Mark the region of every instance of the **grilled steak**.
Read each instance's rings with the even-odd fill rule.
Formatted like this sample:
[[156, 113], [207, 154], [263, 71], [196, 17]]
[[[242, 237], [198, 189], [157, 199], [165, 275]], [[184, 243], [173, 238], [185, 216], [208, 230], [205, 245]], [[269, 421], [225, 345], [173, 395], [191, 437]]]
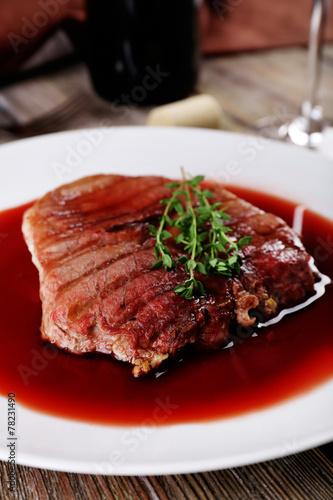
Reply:
[[[183, 266], [167, 272], [162, 268], [151, 269], [155, 259], [153, 248], [156, 243], [149, 230], [149, 224], [156, 224], [165, 207], [158, 202], [172, 193], [165, 186], [167, 180], [159, 177], [128, 177], [117, 175], [96, 175], [61, 187], [47, 194], [24, 214], [23, 233], [40, 274], [40, 293], [43, 310], [41, 337], [72, 353], [80, 354], [94, 351], [113, 355], [117, 359], [133, 364], [133, 375], [139, 375], [159, 366], [162, 361], [178, 352], [185, 344], [194, 343], [201, 348], [217, 349], [224, 345], [230, 332], [237, 324], [247, 327], [254, 323], [255, 317], [248, 312], [257, 310], [267, 319], [277, 315], [280, 309], [297, 305], [313, 289], [314, 279], [309, 263], [309, 257], [296, 233], [282, 219], [263, 211], [240, 199], [217, 184], [209, 185], [215, 197], [211, 202], [222, 201], [231, 219], [232, 237], [253, 236], [251, 243], [243, 248], [241, 273], [231, 278], [215, 274], [203, 279], [206, 294], [188, 301], [175, 293], [174, 288], [188, 277]], [[182, 256], [182, 249], [167, 240], [174, 258]]]

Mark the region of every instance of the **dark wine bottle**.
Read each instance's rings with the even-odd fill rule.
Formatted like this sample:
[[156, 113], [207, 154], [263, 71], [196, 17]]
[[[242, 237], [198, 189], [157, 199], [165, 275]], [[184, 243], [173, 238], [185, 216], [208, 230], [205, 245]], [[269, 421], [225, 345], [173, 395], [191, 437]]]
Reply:
[[198, 66], [197, 9], [195, 0], [88, 0], [87, 47], [87, 61], [94, 87], [100, 96], [117, 104], [134, 105], [146, 105], [166, 103], [184, 98], [192, 91], [196, 81]]

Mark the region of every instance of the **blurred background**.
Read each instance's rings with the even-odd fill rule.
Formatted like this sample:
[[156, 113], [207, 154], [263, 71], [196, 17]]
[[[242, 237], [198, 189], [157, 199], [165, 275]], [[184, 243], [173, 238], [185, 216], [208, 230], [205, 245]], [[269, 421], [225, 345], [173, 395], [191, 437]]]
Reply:
[[[135, 125], [163, 124], [164, 116], [149, 115], [154, 106], [194, 95], [207, 94], [215, 100], [198, 104], [199, 108], [193, 111], [194, 101], [185, 109], [171, 110], [171, 122], [182, 125], [205, 126], [255, 134], [276, 120], [283, 122], [298, 114], [306, 91], [308, 55], [307, 48], [313, 0], [267, 2], [263, 0], [222, 0], [153, 2], [149, 0], [116, 0], [109, 2], [98, 0], [0, 0], [0, 142], [7, 142], [18, 138], [83, 127]], [[333, 83], [333, 30], [333, 12], [331, 12], [326, 27], [319, 96], [328, 124], [333, 117], [332, 89]], [[179, 117], [179, 111], [182, 116], [189, 114], [195, 116], [185, 116], [185, 124]], [[273, 121], [261, 121], [264, 117], [272, 117]], [[168, 72], [171, 76], [163, 78]]]

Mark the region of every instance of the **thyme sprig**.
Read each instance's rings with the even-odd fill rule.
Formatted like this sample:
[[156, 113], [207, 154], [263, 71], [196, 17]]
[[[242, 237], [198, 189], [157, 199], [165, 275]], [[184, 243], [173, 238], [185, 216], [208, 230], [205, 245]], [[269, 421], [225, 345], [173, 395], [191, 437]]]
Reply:
[[[242, 247], [250, 243], [252, 237], [243, 237], [237, 243], [226, 234], [233, 231], [225, 222], [231, 219], [222, 207], [221, 201], [210, 205], [209, 198], [215, 197], [209, 189], [202, 190], [199, 184], [204, 180], [204, 176], [200, 175], [188, 180], [182, 168], [182, 181], [166, 185], [169, 189], [173, 189], [171, 198], [160, 201], [166, 206], [158, 228], [152, 225], [149, 226], [151, 233], [156, 239], [154, 250], [157, 259], [152, 267], [157, 268], [164, 265], [165, 270], [176, 268], [177, 264], [184, 265], [189, 277], [184, 283], [175, 287], [175, 292], [186, 299], [193, 299], [195, 292], [201, 295], [205, 293], [203, 283], [195, 278], [194, 272], [206, 275], [213, 273], [230, 276], [234, 273], [240, 274], [241, 259], [239, 251]], [[187, 254], [179, 258], [177, 262], [173, 259], [170, 251], [164, 241], [173, 237], [166, 227], [168, 226], [176, 228], [179, 232], [175, 238], [175, 243], [182, 246], [183, 251]], [[171, 219], [172, 212], [177, 214]]]

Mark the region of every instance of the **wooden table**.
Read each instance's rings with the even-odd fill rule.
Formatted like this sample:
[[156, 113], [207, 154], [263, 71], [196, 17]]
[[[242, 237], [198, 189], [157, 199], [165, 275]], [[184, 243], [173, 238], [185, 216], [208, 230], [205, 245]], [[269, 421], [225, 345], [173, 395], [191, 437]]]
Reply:
[[[98, 476], [62, 473], [17, 466], [17, 489], [15, 493], [7, 491], [8, 466], [2, 461], [0, 472], [2, 488], [0, 497], [4, 499], [113, 499], [227, 499], [302, 499], [331, 500], [333, 496], [333, 482], [332, 447], [327, 446], [276, 460], [244, 467], [200, 474], [148, 477], [124, 477]], [[208, 92], [218, 99], [224, 111], [224, 129], [255, 134], [257, 129], [254, 124], [259, 118], [272, 115], [289, 116], [297, 113], [302, 97], [305, 77], [306, 53], [305, 48], [298, 48], [208, 58], [202, 61], [200, 80], [197, 87], [198, 92]], [[85, 64], [78, 62], [73, 65], [46, 73], [18, 83], [12, 83], [0, 90], [0, 96], [4, 97], [11, 113], [16, 116], [17, 128], [11, 132], [0, 130], [0, 142], [6, 142], [42, 133], [103, 125], [116, 126], [145, 124], [148, 108], [133, 108], [121, 113], [95, 96], [92, 90]], [[322, 101], [327, 119], [333, 119], [333, 44], [325, 49], [324, 68], [321, 89]], [[66, 112], [54, 114], [54, 108], [62, 108], [64, 103], [73, 101], [75, 95], [76, 105], [66, 108]], [[46, 112], [48, 119], [42, 119]]]

